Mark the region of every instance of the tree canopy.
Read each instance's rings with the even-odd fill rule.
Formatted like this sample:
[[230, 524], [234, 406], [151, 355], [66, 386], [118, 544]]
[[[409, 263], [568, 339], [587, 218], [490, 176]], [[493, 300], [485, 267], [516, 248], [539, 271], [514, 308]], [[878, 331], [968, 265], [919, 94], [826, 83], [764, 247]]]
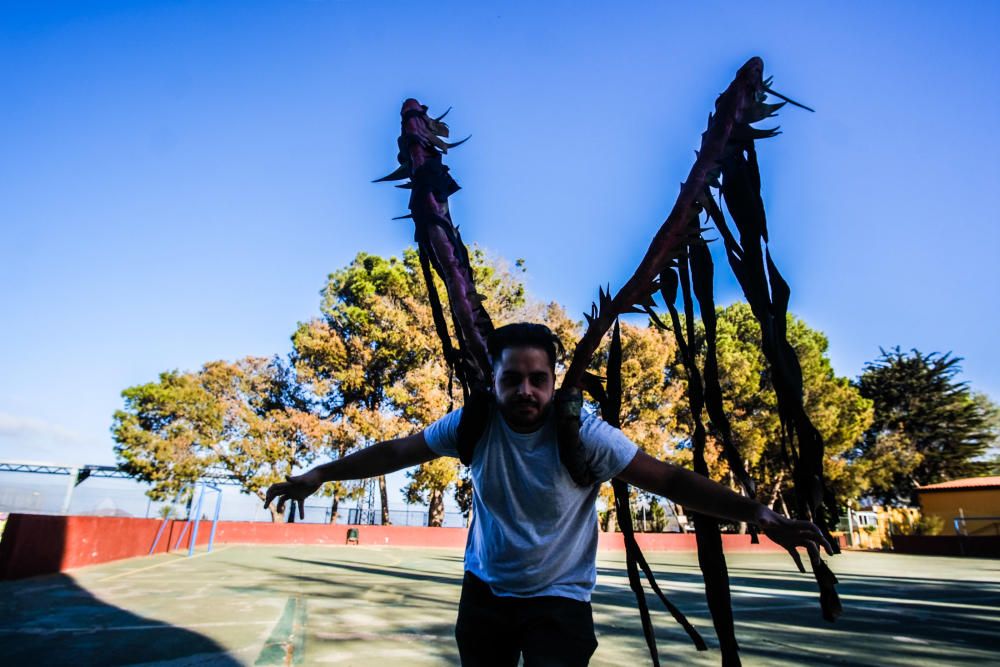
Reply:
[[865, 469], [871, 485], [870, 494], [884, 503], [912, 503], [914, 487], [952, 479], [987, 474], [989, 465], [980, 459], [996, 441], [996, 407], [983, 395], [974, 395], [966, 383], [958, 380], [961, 359], [950, 354], [923, 353], [915, 349], [905, 352], [897, 348], [881, 351], [880, 358], [867, 364], [857, 383], [861, 395], [874, 402], [874, 418], [853, 456]]
[[263, 498], [266, 488], [291, 473], [294, 467], [313, 460], [331, 435], [331, 425], [313, 412], [289, 366], [277, 358], [248, 357], [234, 362], [214, 361], [195, 372], [170, 371], [162, 373], [157, 381], [131, 387], [123, 391], [124, 407], [113, 415], [112, 434], [120, 466], [138, 479], [151, 483], [150, 497], [162, 500], [171, 498], [214, 468], [235, 477], [244, 492]]
[[[452, 381], [436, 332], [417, 252], [410, 248], [399, 258], [359, 253], [349, 265], [329, 275], [323, 289], [319, 316], [296, 325], [289, 359], [249, 357], [233, 362], [213, 361], [194, 372], [166, 371], [155, 381], [123, 390], [124, 407], [114, 414], [112, 430], [121, 467], [152, 485], [151, 497], [167, 499], [212, 469], [228, 472], [240, 482], [243, 491], [260, 497], [269, 485], [316, 459], [340, 458], [362, 447], [420, 430], [462, 402], [458, 383]], [[826, 444], [825, 470], [829, 484], [840, 502], [869, 493], [886, 502], [909, 501], [913, 486], [996, 470], [1000, 410], [986, 396], [972, 393], [958, 378], [960, 359], [947, 355], [892, 350], [868, 365], [855, 384], [833, 373], [826, 336], [789, 314], [788, 336], [802, 367], [805, 407]], [[747, 303], [718, 308], [717, 351], [720, 381], [734, 439], [764, 503], [791, 506], [792, 487], [769, 372], [759, 346], [760, 329]], [[690, 416], [685, 388], [686, 378], [670, 332], [623, 323], [622, 428], [647, 453], [689, 466]], [[497, 326], [514, 321], [541, 321], [553, 328], [570, 355], [582, 328], [560, 305], [531, 299], [525, 287], [523, 262], [507, 263], [473, 247], [471, 258], [476, 280]], [[450, 488], [463, 512], [471, 508], [471, 486], [454, 459], [437, 459], [410, 472], [405, 494], [410, 501], [429, 503], [429, 524], [441, 525], [445, 494]], [[707, 455], [713, 477], [732, 484], [715, 432], [710, 430]], [[336, 518], [337, 503], [362, 491], [362, 481], [326, 484]], [[381, 478], [382, 518], [388, 524], [387, 490]], [[704, 331], [699, 320], [695, 327], [695, 347], [701, 350]], [[606, 354], [597, 354], [591, 370], [601, 375]], [[563, 358], [557, 364], [557, 376], [564, 370]]]
[[[758, 484], [758, 499], [771, 505], [792, 506], [789, 495], [795, 492], [788, 474], [790, 453], [784, 449], [772, 379], [760, 345], [760, 329], [747, 303], [738, 302], [724, 308], [717, 308], [717, 355], [722, 393], [734, 440], [750, 475]], [[842, 501], [856, 496], [864, 486], [860, 470], [852, 466], [848, 455], [871, 421], [872, 406], [846, 378], [836, 376], [828, 356], [828, 338], [789, 313], [787, 336], [798, 357], [802, 370], [805, 409], [825, 442], [824, 470], [834, 495]], [[691, 420], [685, 391], [676, 402], [678, 434], [682, 439], [675, 461], [685, 465], [691, 457], [683, 441], [689, 436]], [[729, 468], [720, 453], [719, 435], [710, 427], [706, 457], [713, 477], [720, 481], [729, 482]], [[675, 359], [669, 371], [670, 379], [678, 385], [687, 383], [680, 359]], [[695, 328], [696, 346], [702, 349], [704, 330], [699, 320]]]
[[[781, 430], [771, 378], [760, 345], [760, 328], [747, 303], [739, 302], [717, 310], [717, 356], [724, 403], [736, 445], [752, 478], [758, 483], [758, 500], [780, 508], [791, 504], [794, 488], [791, 483], [787, 451], [783, 451]], [[686, 467], [691, 465], [690, 439], [692, 422], [686, 389], [687, 378], [671, 332], [652, 327], [622, 326], [623, 355], [622, 376], [623, 389], [622, 430], [648, 453]], [[828, 357], [827, 337], [792, 315], [788, 315], [788, 338], [802, 365], [805, 408], [826, 443], [825, 467], [829, 483], [840, 501], [857, 496], [864, 487], [861, 468], [852, 465], [848, 455], [871, 421], [872, 402], [863, 398], [847, 378], [836, 377]], [[713, 479], [735, 486], [721, 451], [720, 435], [710, 428], [706, 445], [706, 457]], [[695, 322], [695, 347], [704, 351], [704, 329], [700, 320]], [[610, 491], [606, 488], [601, 494], [609, 508]], [[600, 374], [604, 368], [598, 363], [594, 370]]]
[[[361, 447], [421, 429], [461, 403], [460, 387], [451, 380], [436, 332], [417, 252], [409, 248], [400, 259], [360, 253], [348, 267], [329, 275], [324, 291], [320, 316], [298, 326], [293, 338], [293, 358], [298, 374], [334, 426], [329, 455], [335, 458]], [[519, 274], [524, 273], [523, 261], [511, 266], [474, 247], [470, 255], [478, 291], [484, 295], [496, 324], [531, 318], [548, 322], [567, 339], [576, 336], [574, 327], [557, 304], [544, 304], [528, 299]], [[429, 502], [429, 524], [441, 525], [445, 490], [461, 490], [457, 460], [439, 459], [425, 464], [410, 472], [406, 495], [413, 502]], [[387, 491], [381, 478], [383, 524], [388, 522]], [[336, 496], [347, 491], [342, 485], [329, 491]], [[439, 288], [443, 302], [447, 308], [447, 295]]]

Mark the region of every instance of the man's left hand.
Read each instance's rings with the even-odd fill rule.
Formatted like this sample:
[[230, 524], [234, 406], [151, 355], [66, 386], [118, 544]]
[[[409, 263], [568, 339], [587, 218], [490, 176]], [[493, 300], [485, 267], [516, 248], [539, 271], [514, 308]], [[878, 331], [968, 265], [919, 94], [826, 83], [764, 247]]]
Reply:
[[767, 537], [788, 551], [796, 563], [800, 571], [805, 572], [801, 559], [796, 550], [797, 547], [804, 547], [811, 553], [818, 552], [819, 547], [823, 547], [830, 556], [834, 554], [833, 549], [818, 527], [810, 521], [790, 519], [762, 505], [761, 510], [757, 519], [757, 524]]

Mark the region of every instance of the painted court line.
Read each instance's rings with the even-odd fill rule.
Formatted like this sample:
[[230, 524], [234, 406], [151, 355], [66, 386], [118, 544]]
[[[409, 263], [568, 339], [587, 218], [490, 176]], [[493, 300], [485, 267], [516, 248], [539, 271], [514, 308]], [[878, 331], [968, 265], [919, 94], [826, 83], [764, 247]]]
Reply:
[[424, 641], [430, 641], [449, 642], [454, 641], [454, 635], [441, 635], [421, 633], [396, 632], [384, 633], [362, 632], [316, 632], [315, 636], [320, 639], [335, 641], [399, 641], [403, 642]]
[[[0, 628], [0, 635], [14, 634], [31, 635], [44, 635], [62, 633], [86, 633], [120, 631], [162, 630], [166, 626], [162, 623], [155, 624], [140, 624], [116, 626], [93, 626], [46, 628], [29, 627], [25, 628]], [[230, 621], [208, 622], [190, 624], [186, 623], [180, 626], [187, 629], [217, 627], [224, 627], [271, 624], [267, 621]]]
[[135, 573], [149, 570], [163, 566], [179, 562], [187, 562], [193, 559], [212, 554], [222, 552], [229, 548], [232, 545], [227, 545], [209, 552], [202, 552], [189, 557], [180, 557], [174, 560], [166, 561], [135, 569], [113, 575], [99, 579], [98, 582], [104, 582], [128, 576]]
[[851, 665], [857, 667], [874, 665], [878, 663], [865, 662], [854, 655], [848, 656], [844, 656], [820, 649], [813, 648], [797, 644], [791, 644], [771, 639], [763, 636], [759, 641], [789, 649], [791, 655], [806, 653], [816, 656], [820, 656], [827, 661], [843, 664]]
[[289, 597], [281, 617], [269, 636], [255, 662], [254, 666], [264, 666], [301, 664], [304, 656], [304, 646], [306, 619], [306, 602], [304, 597]]
[[970, 610], [992, 612], [996, 612], [997, 608], [995, 606], [966, 603], [951, 602], [901, 598], [889, 598], [872, 596], [856, 595], [840, 595], [841, 599], [851, 601], [868, 602], [878, 604], [883, 604], [890, 607], [899, 605], [933, 607], [948, 609]]
[[[841, 600], [884, 604], [891, 607], [899, 605], [924, 606], [954, 609], [986, 611], [996, 611], [996, 606], [983, 605], [964, 602], [941, 601], [927, 600], [917, 598], [887, 597], [876, 595], [850, 594], [840, 594]], [[814, 591], [809, 591], [736, 585], [731, 587], [734, 597], [750, 594], [756, 596], [765, 596], [773, 599], [786, 598], [805, 598], [814, 599], [818, 597]]]

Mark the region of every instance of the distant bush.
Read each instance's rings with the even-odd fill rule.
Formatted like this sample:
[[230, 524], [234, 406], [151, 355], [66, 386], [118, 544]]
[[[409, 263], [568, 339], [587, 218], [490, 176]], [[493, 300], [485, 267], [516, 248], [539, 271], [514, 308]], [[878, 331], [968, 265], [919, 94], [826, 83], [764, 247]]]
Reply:
[[914, 528], [914, 534], [919, 535], [939, 535], [943, 532], [944, 524], [944, 519], [938, 516], [932, 515], [924, 515], [919, 519]]

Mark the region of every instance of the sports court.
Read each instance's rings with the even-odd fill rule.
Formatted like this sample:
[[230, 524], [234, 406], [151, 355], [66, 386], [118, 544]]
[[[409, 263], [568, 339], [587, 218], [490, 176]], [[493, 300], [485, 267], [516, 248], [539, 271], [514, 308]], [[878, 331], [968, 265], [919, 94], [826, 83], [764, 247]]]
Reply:
[[[68, 573], [0, 583], [0, 664], [9, 665], [335, 665], [447, 665], [459, 662], [452, 634], [460, 588], [463, 553], [454, 549], [347, 546], [259, 546], [225, 545], [189, 558], [179, 553], [132, 559], [79, 569]], [[737, 629], [745, 665], [847, 664], [874, 665], [995, 664], [1000, 624], [1000, 560], [952, 558], [849, 552], [832, 559], [846, 613], [835, 625], [821, 620], [812, 578], [794, 571], [788, 558], [777, 554], [733, 554], [729, 556]], [[649, 665], [633, 596], [628, 586], [622, 553], [599, 553], [599, 578], [593, 601], [599, 644], [592, 665]], [[701, 589], [701, 579], [694, 553], [647, 553], [662, 586], [713, 646], [713, 636]], [[662, 660], [672, 664], [719, 665], [718, 651], [696, 652], [678, 627], [651, 597]]]

